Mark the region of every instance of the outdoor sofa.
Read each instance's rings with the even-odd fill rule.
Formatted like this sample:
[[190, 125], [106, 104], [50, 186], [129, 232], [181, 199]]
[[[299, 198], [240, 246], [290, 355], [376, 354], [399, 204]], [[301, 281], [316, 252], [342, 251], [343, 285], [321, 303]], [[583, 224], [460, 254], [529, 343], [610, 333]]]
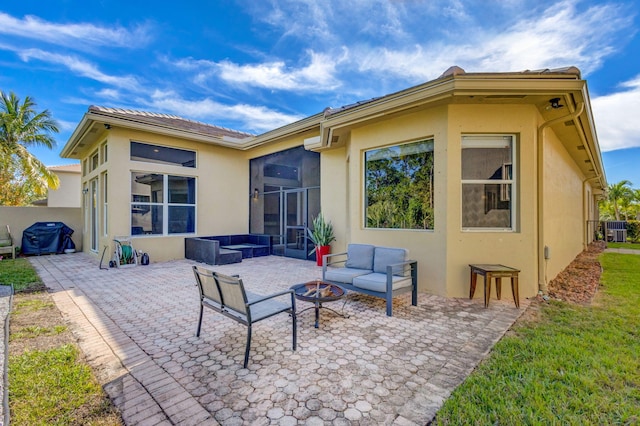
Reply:
[[221, 250], [222, 249], [241, 251], [243, 259], [262, 256], [267, 256], [271, 254], [271, 236], [260, 234], [233, 234], [235, 235], [212, 236], [204, 238], [219, 241]]
[[346, 252], [327, 255], [323, 256], [323, 281], [334, 283], [348, 290], [385, 299], [387, 316], [392, 316], [392, 298], [402, 294], [412, 292], [412, 305], [417, 307], [417, 261], [408, 259], [408, 250], [401, 248], [380, 247], [366, 244], [349, 244]]
[[191, 237], [185, 239], [185, 258], [213, 265], [221, 265], [241, 262], [245, 258], [249, 258], [263, 256], [267, 256], [271, 254], [271, 237], [267, 235], [255, 234], [237, 234], [235, 235]]

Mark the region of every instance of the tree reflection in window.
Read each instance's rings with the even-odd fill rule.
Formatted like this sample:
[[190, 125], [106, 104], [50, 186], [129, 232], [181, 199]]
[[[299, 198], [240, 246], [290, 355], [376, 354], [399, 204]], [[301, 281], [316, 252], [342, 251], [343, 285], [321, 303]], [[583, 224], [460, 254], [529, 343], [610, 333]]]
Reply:
[[366, 228], [433, 229], [434, 225], [433, 169], [434, 165], [433, 140], [429, 139], [367, 151], [365, 155], [365, 192]]

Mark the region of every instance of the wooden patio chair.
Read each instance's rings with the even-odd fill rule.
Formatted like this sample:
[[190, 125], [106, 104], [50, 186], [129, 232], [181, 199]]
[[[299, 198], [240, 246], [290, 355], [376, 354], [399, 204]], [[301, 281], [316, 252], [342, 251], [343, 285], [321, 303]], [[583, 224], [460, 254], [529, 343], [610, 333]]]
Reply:
[[[292, 318], [292, 345], [294, 352], [297, 347], [297, 327], [294, 291], [290, 289], [281, 291], [267, 296], [252, 293], [245, 290], [242, 280], [236, 276], [229, 276], [217, 273], [197, 266], [192, 266], [200, 294], [200, 307], [196, 336], [200, 336], [204, 306], [248, 327], [244, 363], [244, 369], [248, 364], [252, 332], [252, 324], [283, 312], [289, 313]], [[290, 294], [291, 303], [285, 303], [274, 298]]]
[[0, 254], [10, 253], [12, 259], [15, 259], [15, 249], [16, 249], [10, 230], [9, 225], [4, 225], [6, 226], [0, 227]]

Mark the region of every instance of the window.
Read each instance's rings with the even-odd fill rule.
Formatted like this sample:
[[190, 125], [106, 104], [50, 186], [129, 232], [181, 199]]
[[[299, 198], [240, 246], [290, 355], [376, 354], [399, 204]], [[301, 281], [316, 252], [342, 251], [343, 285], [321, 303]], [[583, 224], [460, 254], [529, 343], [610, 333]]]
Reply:
[[194, 151], [180, 149], [142, 143], [131, 141], [130, 148], [130, 159], [134, 161], [141, 161], [160, 164], [173, 165], [194, 168], [196, 167], [196, 155]]
[[101, 164], [102, 164], [108, 161], [108, 147], [106, 142], [101, 145]]
[[462, 140], [462, 173], [462, 229], [480, 229], [511, 230], [515, 228], [514, 196], [515, 192], [514, 167], [515, 151], [513, 135], [484, 135], [480, 136], [464, 136]]
[[99, 164], [99, 160], [98, 151], [96, 150], [90, 157], [90, 171], [93, 171], [97, 169]]
[[434, 166], [433, 139], [428, 139], [372, 150], [365, 152], [365, 208], [366, 228], [434, 229], [434, 196], [433, 192]]
[[106, 236], [108, 235], [108, 176], [106, 172], [102, 174], [102, 186], [103, 192], [102, 190], [103, 210], [103, 235]]
[[195, 233], [195, 177], [189, 177], [140, 172], [133, 172], [131, 184], [131, 235], [149, 234], [154, 235], [163, 235], [189, 233]]

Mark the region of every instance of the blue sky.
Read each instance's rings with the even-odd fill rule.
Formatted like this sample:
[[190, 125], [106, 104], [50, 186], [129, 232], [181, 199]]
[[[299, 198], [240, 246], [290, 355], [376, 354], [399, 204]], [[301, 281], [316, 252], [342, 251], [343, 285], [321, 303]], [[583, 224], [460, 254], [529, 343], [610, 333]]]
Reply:
[[577, 66], [588, 83], [600, 143], [609, 184], [626, 178], [640, 189], [640, 35], [638, 29], [640, 6], [637, 1], [441, 0], [311, 0], [129, 1], [21, 0], [0, 3], [0, 90], [35, 98], [39, 109], [49, 109], [61, 127], [55, 152], [38, 149], [33, 151], [47, 166], [73, 162], [57, 155], [90, 104], [167, 113], [252, 133], [260, 133], [322, 111], [326, 107], [335, 107], [397, 91], [439, 77], [450, 65], [457, 65], [469, 72], [506, 71]]

